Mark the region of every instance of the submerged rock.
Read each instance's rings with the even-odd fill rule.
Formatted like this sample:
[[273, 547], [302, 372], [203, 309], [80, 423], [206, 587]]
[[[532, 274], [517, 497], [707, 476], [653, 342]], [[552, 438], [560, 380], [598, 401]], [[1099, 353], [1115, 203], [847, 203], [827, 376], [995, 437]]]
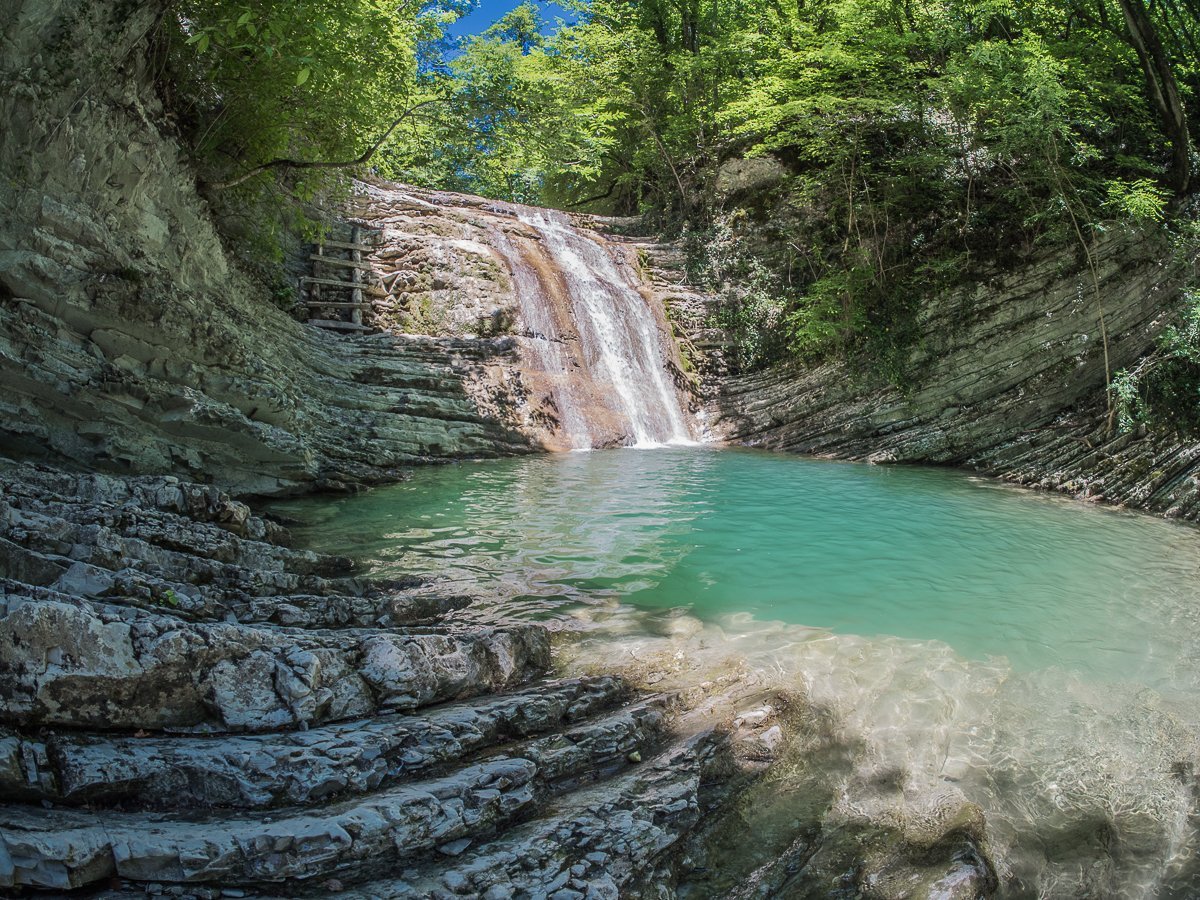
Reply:
[[[793, 754], [806, 707], [801, 697], [781, 696], [753, 672], [736, 666], [698, 684], [677, 650], [623, 676], [550, 677], [549, 635], [541, 626], [525, 624], [470, 625], [453, 614], [428, 622], [439, 596], [435, 581], [374, 582], [356, 576], [349, 561], [284, 547], [284, 530], [215, 490], [193, 504], [195, 486], [167, 479], [79, 476], [7, 462], [0, 466], [0, 579], [0, 887], [50, 890], [101, 889], [101, 896], [224, 896], [477, 897], [764, 896], [812, 895], [853, 865], [868, 896], [899, 896], [887, 885], [920, 884], [919, 897], [988, 896], [994, 884], [977, 814], [960, 801], [920, 813], [921, 827], [891, 828], [886, 810], [797, 818], [783, 833], [748, 834], [738, 810], [777, 787], [774, 765]], [[695, 625], [658, 630], [674, 649], [695, 638]], [[770, 865], [747, 867], [746, 842], [773, 849]], [[270, 609], [297, 609], [295, 621], [283, 626]], [[406, 625], [401, 610], [417, 608], [422, 623]], [[633, 681], [660, 684], [654, 692], [632, 688]]]

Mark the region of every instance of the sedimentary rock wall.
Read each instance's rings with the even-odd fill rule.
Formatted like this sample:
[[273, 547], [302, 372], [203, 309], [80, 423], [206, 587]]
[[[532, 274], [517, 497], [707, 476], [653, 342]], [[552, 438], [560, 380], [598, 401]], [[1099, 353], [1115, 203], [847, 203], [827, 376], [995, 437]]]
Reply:
[[480, 372], [476, 397], [497, 395], [515, 402], [493, 404], [489, 409], [546, 449], [564, 450], [691, 440], [691, 421], [682, 408], [689, 395], [678, 352], [660, 302], [646, 291], [631, 246], [599, 233], [597, 219], [469, 196], [371, 180], [358, 183], [348, 207], [355, 218], [378, 228], [378, 244], [371, 256], [372, 276], [387, 295], [377, 302], [371, 321], [389, 330], [467, 339], [505, 335], [515, 342], [519, 372], [487, 367]]
[[841, 360], [814, 366], [783, 364], [758, 373], [731, 377], [721, 368], [720, 335], [705, 329], [704, 298], [680, 283], [679, 258], [670, 247], [647, 245], [657, 264], [657, 291], [699, 347], [709, 428], [725, 440], [778, 450], [873, 461], [964, 465], [1025, 483], [1189, 518], [1200, 518], [1200, 447], [1162, 434], [1122, 434], [1114, 427], [1104, 401], [1105, 359], [1100, 310], [1108, 337], [1108, 365], [1113, 372], [1132, 365], [1153, 346], [1154, 340], [1178, 308], [1181, 287], [1194, 265], [1175, 258], [1165, 241], [1139, 234], [1112, 232], [1095, 247], [1096, 284], [1084, 260], [1052, 253], [945, 296], [920, 312], [920, 338], [909, 359], [911, 382], [902, 389]]
[[148, 42], [165, 4], [110, 4], [20, 0], [0, 8], [0, 114], [7, 125], [0, 133], [0, 354], [0, 446], [11, 453], [118, 471], [182, 473], [243, 490], [270, 492], [321, 481], [368, 481], [388, 477], [397, 466], [416, 461], [528, 450], [530, 441], [482, 410], [471, 391], [479, 368], [512, 364], [512, 342], [411, 340], [383, 335], [347, 339], [302, 325], [278, 309], [228, 262], [178, 146], [166, 132], [148, 64]]

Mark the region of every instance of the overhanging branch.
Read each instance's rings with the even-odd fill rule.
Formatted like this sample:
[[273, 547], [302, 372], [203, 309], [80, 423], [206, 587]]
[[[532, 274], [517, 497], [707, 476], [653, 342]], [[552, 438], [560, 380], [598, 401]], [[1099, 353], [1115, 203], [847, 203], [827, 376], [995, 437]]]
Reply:
[[226, 181], [212, 182], [211, 187], [221, 190], [236, 187], [263, 172], [282, 168], [301, 169], [346, 168], [365, 164], [372, 158], [405, 119], [413, 115], [418, 110], [433, 103], [446, 102], [449, 98], [442, 97], [429, 99], [416, 104], [404, 110], [400, 114], [370, 147], [354, 159], [338, 161], [324, 161], [298, 160], [287, 158], [277, 158], [254, 167], [234, 178]]

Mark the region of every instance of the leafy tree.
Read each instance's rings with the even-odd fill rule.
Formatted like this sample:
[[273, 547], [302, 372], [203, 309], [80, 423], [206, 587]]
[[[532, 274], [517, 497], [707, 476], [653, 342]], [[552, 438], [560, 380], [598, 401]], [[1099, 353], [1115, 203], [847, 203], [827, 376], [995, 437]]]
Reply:
[[416, 14], [416, 9], [387, 0], [331, 0], [318, 4], [297, 0], [273, 0], [252, 4], [230, 0], [178, 0], [168, 30], [177, 111], [190, 135], [192, 150], [215, 182], [236, 181], [248, 172], [257, 173], [277, 159], [306, 163], [358, 158], [413, 101], [416, 46], [419, 36], [437, 24]]
[[571, 30], [558, 39], [543, 38], [543, 23], [532, 3], [518, 6], [480, 36], [469, 39], [444, 71], [422, 80], [423, 94], [447, 98], [439, 116], [415, 115], [384, 154], [380, 169], [390, 177], [527, 202], [566, 202], [575, 187], [590, 184], [615, 140], [611, 125], [620, 119], [613, 69], [578, 51], [572, 41], [578, 35]]
[[[443, 29], [468, 0], [441, 0], [421, 11], [376, 0], [270, 0], [264, 5], [182, 0], [172, 45], [185, 122], [213, 182], [242, 180], [267, 190], [284, 178], [289, 189], [313, 190], [326, 163], [367, 162], [393, 178], [521, 201], [648, 215], [694, 236], [694, 244], [721, 258], [698, 266], [727, 298], [727, 317], [742, 332], [746, 366], [761, 365], [780, 353], [865, 352], [876, 366], [901, 379], [921, 303], [985, 262], [995, 264], [1042, 246], [1074, 244], [1091, 270], [1094, 234], [1115, 219], [1163, 224], [1173, 197], [1191, 188], [1200, 54], [1196, 54], [1196, 0], [925, 0], [575, 0], [576, 23], [549, 30], [532, 2], [518, 6], [486, 32], [450, 48]], [[770, 186], [723, 198], [715, 190], [723, 165], [753, 155], [771, 157], [782, 170]]]

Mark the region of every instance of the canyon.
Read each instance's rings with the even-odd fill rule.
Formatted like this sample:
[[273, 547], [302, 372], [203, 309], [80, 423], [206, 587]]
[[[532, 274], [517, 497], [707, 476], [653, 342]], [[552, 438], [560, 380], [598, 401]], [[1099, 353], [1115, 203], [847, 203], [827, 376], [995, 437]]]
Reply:
[[[538, 623], [471, 621], [472, 598], [437, 575], [398, 581], [363, 573], [356, 561], [292, 546], [287, 526], [258, 508], [263, 498], [325, 492], [336, 496], [403, 479], [413, 466], [586, 448], [725, 442], [836, 458], [961, 466], [1031, 486], [1191, 521], [1200, 518], [1200, 445], [1164, 433], [1112, 429], [1104, 398], [1106, 371], [1134, 365], [1177, 311], [1190, 267], [1152, 233], [1113, 233], [1096, 247], [1095, 277], [1077, 257], [1050, 253], [948, 295], [923, 313], [914, 387], [903, 391], [841, 361], [730, 375], [712, 296], [688, 284], [680, 247], [622, 221], [547, 211], [364, 178], [328, 221], [335, 231], [357, 223], [378, 233], [370, 276], [382, 293], [362, 335], [325, 332], [298, 320], [300, 292], [278, 299], [237, 266], [221, 239], [156, 93], [148, 41], [160, 11], [153, 4], [78, 16], [67, 2], [20, 0], [1, 12], [0, 113], [23, 126], [0, 133], [0, 523], [0, 887], [189, 896], [704, 896], [725, 844], [744, 839], [738, 804], [763, 802], [764, 779], [799, 737], [832, 757], [859, 745], [836, 721], [815, 729], [806, 697], [736, 662], [689, 671], [670, 640], [643, 666], [563, 673], [562, 636]], [[893, 773], [878, 759], [854, 773], [863, 808], [835, 808], [817, 832], [791, 837], [771, 861], [722, 887], [724, 897], [856, 890], [869, 896], [989, 897], [1000, 887], [981, 809], [956, 792], [895, 800]], [[287, 263], [295, 270], [312, 250], [297, 243]]]

